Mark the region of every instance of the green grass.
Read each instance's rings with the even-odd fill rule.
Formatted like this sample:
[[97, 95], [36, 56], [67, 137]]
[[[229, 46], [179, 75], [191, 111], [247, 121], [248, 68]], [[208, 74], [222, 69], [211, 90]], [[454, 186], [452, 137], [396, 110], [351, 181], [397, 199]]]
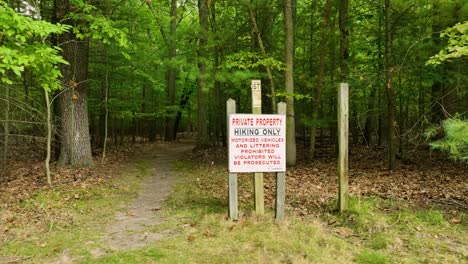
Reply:
[[[237, 223], [227, 219], [227, 200], [216, 193], [208, 193], [203, 186], [212, 185], [221, 186], [226, 176], [222, 168], [214, 168], [206, 166], [192, 166], [187, 163], [177, 163], [176, 168], [184, 174], [186, 180], [175, 188], [163, 211], [169, 220], [151, 230], [155, 232], [171, 230], [175, 235], [153, 246], [161, 254], [153, 259], [156, 263], [422, 263], [463, 263], [467, 260], [466, 243], [466, 226], [450, 224], [446, 215], [435, 208], [429, 209], [415, 209], [403, 202], [374, 198], [352, 197], [350, 201], [350, 209], [342, 215], [335, 213], [325, 213], [320, 218], [312, 217], [301, 218], [289, 215], [286, 221], [280, 222], [273, 221], [273, 212], [269, 211], [265, 217], [257, 217], [246, 211], [252, 209], [250, 205], [241, 205], [242, 218]], [[152, 263], [145, 260], [137, 263]], [[337, 222], [332, 227], [329, 222]], [[336, 204], [334, 201], [330, 208]]]
[[366, 264], [384, 264], [389, 263], [389, 261], [388, 257], [381, 253], [380, 252], [366, 249], [367, 250], [362, 251], [355, 259], [357, 263]]
[[98, 264], [118, 264], [141, 263], [159, 263], [156, 261], [164, 256], [158, 249], [154, 248], [146, 248], [135, 251], [118, 252], [114, 254], [96, 259], [96, 258], [89, 257], [81, 261], [81, 263]]
[[[104, 246], [99, 244], [101, 233], [99, 227], [110, 221], [115, 209], [107, 209], [119, 195], [135, 195], [138, 181], [124, 192], [120, 191], [110, 196], [98, 188], [110, 189], [104, 186], [79, 194], [83, 200], [73, 201], [66, 206], [57, 208], [68, 212], [78, 219], [78, 224], [57, 223], [48, 233], [42, 233], [33, 241], [12, 241], [6, 249], [0, 249], [0, 254], [28, 256], [51, 260], [66, 249], [80, 263], [466, 263], [468, 259], [468, 245], [466, 221], [464, 213], [457, 215], [462, 220], [461, 224], [450, 224], [451, 216], [436, 208], [423, 209], [414, 207], [404, 202], [377, 198], [351, 197], [349, 210], [345, 214], [324, 213], [317, 217], [298, 217], [288, 214], [285, 221], [275, 222], [272, 211], [261, 217], [251, 214], [248, 205], [241, 206], [241, 217], [239, 221], [227, 220], [227, 200], [224, 194], [226, 176], [223, 168], [214, 166], [199, 166], [178, 162], [174, 166], [186, 179], [179, 183], [160, 212], [166, 220], [160, 224], [149, 228], [147, 232], [163, 232], [171, 234], [166, 238], [141, 249], [115, 252], [108, 250], [104, 256], [94, 257], [89, 251]], [[48, 195], [38, 194], [32, 202], [56, 206], [60, 204], [60, 196], [57, 191]], [[125, 187], [129, 179], [124, 177], [121, 181], [113, 183]], [[211, 193], [206, 186], [216, 186], [220, 193]], [[148, 171], [148, 165], [138, 167], [139, 174]], [[29, 201], [22, 204], [26, 207], [33, 207]], [[100, 219], [96, 219], [96, 211], [98, 207]], [[328, 205], [331, 210], [336, 203]]]

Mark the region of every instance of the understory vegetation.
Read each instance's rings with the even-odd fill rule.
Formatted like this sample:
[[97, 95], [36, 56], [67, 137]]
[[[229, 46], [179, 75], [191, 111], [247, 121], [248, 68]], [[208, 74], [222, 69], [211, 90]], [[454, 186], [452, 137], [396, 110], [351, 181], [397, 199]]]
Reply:
[[[306, 198], [299, 188], [288, 188], [286, 221], [277, 222], [273, 218], [273, 206], [274, 186], [270, 181], [273, 176], [266, 175], [266, 195], [267, 215], [257, 217], [253, 212], [253, 187], [251, 175], [240, 175], [241, 218], [237, 221], [227, 220], [227, 183], [223, 159], [217, 160], [203, 152], [189, 154], [190, 159], [177, 162], [174, 166], [183, 179], [175, 187], [173, 192], [160, 211], [165, 221], [149, 226], [145, 232], [168, 234], [161, 240], [138, 249], [115, 251], [107, 247], [103, 240], [106, 225], [112, 224], [114, 214], [120, 210], [125, 210], [125, 202], [130, 200], [138, 193], [140, 182], [151, 173], [151, 163], [149, 159], [121, 162], [121, 166], [133, 164], [128, 170], [114, 174], [88, 186], [85, 181], [77, 185], [60, 186], [36, 190], [33, 195], [17, 203], [16, 219], [6, 219], [7, 232], [3, 232], [0, 255], [28, 263], [44, 263], [67, 260], [73, 263], [464, 263], [468, 258], [468, 234], [466, 210], [453, 205], [438, 204], [431, 200], [423, 204], [415, 197], [394, 197], [380, 198], [373, 194], [363, 192], [367, 187], [362, 185], [360, 194], [352, 193], [349, 210], [342, 215], [335, 212], [335, 199], [324, 190]], [[306, 175], [302, 180], [304, 185], [315, 184]], [[314, 204], [310, 201], [314, 199], [318, 206], [306, 208], [301, 204]], [[295, 182], [293, 169], [287, 183]], [[420, 187], [413, 186], [413, 192]]]

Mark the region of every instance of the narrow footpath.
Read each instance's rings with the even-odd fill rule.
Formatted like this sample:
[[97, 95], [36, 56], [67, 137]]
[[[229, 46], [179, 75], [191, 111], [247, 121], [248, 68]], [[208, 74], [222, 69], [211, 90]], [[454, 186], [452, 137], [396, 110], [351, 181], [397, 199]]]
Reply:
[[[115, 220], [111, 222], [107, 229], [107, 234], [104, 241], [112, 251], [130, 250], [143, 247], [153, 242], [158, 241], [169, 235], [163, 232], [159, 233], [150, 231], [164, 220], [160, 212], [162, 203], [166, 200], [171, 191], [172, 186], [178, 181], [180, 175], [174, 170], [174, 162], [183, 157], [184, 154], [193, 149], [193, 141], [183, 140], [180, 143], [168, 145], [161, 148], [150, 155], [154, 163], [151, 177], [147, 178], [143, 184], [142, 189], [139, 195], [130, 205], [127, 209], [120, 212], [115, 216]], [[104, 252], [95, 252], [95, 255], [100, 255]]]

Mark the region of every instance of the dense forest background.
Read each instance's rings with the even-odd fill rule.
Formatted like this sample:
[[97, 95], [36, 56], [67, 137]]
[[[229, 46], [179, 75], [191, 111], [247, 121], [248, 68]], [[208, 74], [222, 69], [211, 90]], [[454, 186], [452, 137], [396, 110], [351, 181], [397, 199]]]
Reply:
[[467, 159], [468, 66], [466, 61], [468, 36], [468, 2], [460, 0], [356, 0], [286, 1], [244, 0], [101, 0], [10, 0], [0, 2], [0, 95], [2, 159], [5, 164], [21, 157], [19, 149], [35, 150], [36, 158], [47, 158], [47, 163], [56, 159], [58, 165], [88, 166], [93, 164], [92, 153], [102, 153], [104, 159], [106, 147], [160, 140], [172, 141], [196, 131], [198, 149], [226, 145], [226, 99], [236, 99], [238, 113], [251, 113], [250, 80], [262, 79], [262, 113], [275, 113], [277, 102], [284, 101], [288, 104], [288, 133], [295, 136], [288, 137], [288, 165], [296, 164], [296, 146], [306, 149], [297, 157], [313, 160], [323, 153], [334, 153], [336, 148], [336, 95], [339, 82], [350, 83], [350, 143], [374, 147], [387, 154], [388, 169], [394, 169], [396, 159], [411, 159], [412, 151], [423, 148], [429, 153], [428, 142], [434, 142], [432, 147], [446, 150], [457, 159]]

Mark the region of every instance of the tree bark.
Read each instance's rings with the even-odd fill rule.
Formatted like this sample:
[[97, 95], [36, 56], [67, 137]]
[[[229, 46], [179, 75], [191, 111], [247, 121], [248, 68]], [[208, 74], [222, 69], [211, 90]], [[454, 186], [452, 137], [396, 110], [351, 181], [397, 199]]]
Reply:
[[[61, 69], [63, 78], [62, 79], [63, 90], [58, 99], [59, 103], [61, 136], [61, 148], [58, 163], [59, 166], [89, 166], [93, 164], [91, 149], [89, 130], [87, 98], [88, 58], [89, 43], [87, 39], [78, 40], [73, 33], [68, 32], [58, 36], [58, 41], [61, 45], [62, 51], [62, 55], [69, 63], [69, 65], [63, 65]], [[72, 12], [71, 6], [69, 0], [56, 0], [56, 10], [58, 21], [64, 21], [65, 24], [69, 24], [75, 26], [81, 22], [71, 19], [66, 19], [66, 15]]]
[[[294, 69], [294, 31], [293, 8], [293, 0], [285, 0], [284, 3], [285, 48], [285, 89], [288, 94], [294, 94], [294, 75], [293, 77]], [[286, 142], [286, 161], [287, 165], [292, 166], [296, 165], [296, 148], [295, 125], [294, 100], [293, 96], [287, 96], [286, 99], [287, 108], [286, 115], [287, 119]]]
[[198, 101], [198, 133], [196, 147], [198, 149], [208, 148], [209, 144], [209, 138], [207, 126], [207, 117], [206, 112], [207, 108], [206, 103], [207, 92], [205, 91], [206, 87], [206, 65], [203, 59], [207, 58], [206, 53], [206, 46], [208, 38], [208, 5], [207, 0], [198, 0], [199, 18], [199, 23], [201, 29], [199, 39], [198, 55], [199, 59], [198, 64], [199, 71], [199, 75], [197, 78], [198, 93], [197, 97]]

